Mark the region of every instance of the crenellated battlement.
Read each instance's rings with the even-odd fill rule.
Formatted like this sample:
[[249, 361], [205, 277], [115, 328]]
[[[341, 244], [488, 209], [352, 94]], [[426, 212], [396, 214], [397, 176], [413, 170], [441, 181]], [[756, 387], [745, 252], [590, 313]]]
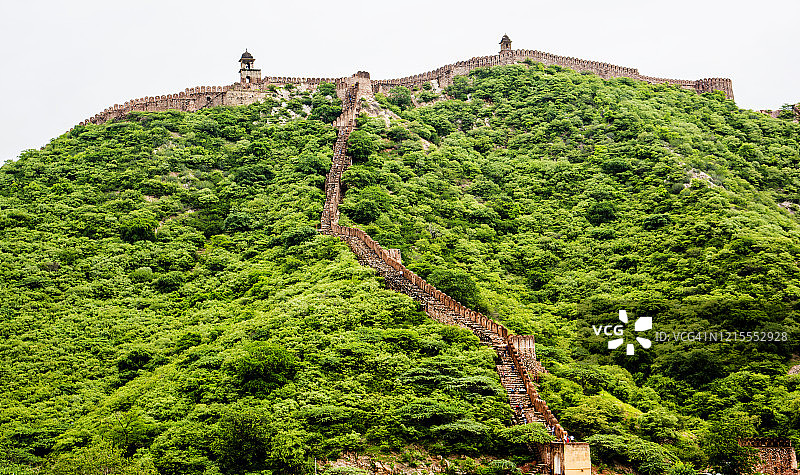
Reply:
[[548, 66], [554, 65], [571, 69], [580, 72], [590, 72], [604, 79], [619, 77], [625, 77], [654, 84], [667, 84], [676, 85], [686, 89], [692, 89], [699, 93], [720, 90], [730, 99], [734, 98], [731, 80], [726, 78], [710, 78], [694, 80], [675, 79], [647, 76], [640, 74], [637, 68], [620, 66], [607, 63], [562, 56], [552, 54], [535, 50], [508, 50], [497, 55], [477, 57], [447, 65], [428, 72], [397, 79], [373, 81], [374, 92], [380, 92], [385, 93], [392, 88], [398, 86], [417, 86], [427, 82], [436, 81], [441, 88], [451, 84], [453, 76], [466, 75], [471, 71], [478, 68], [519, 63], [529, 60]]
[[392, 88], [399, 86], [412, 87], [430, 83], [439, 90], [452, 84], [455, 76], [468, 75], [470, 71], [480, 68], [520, 63], [529, 60], [548, 66], [554, 65], [571, 69], [580, 72], [588, 72], [605, 79], [623, 77], [655, 84], [669, 84], [700, 93], [718, 90], [724, 92], [727, 98], [734, 99], [732, 81], [727, 78], [708, 78], [693, 80], [662, 78], [643, 75], [635, 68], [552, 54], [536, 50], [510, 49], [511, 40], [505, 35], [501, 41], [501, 50], [499, 54], [472, 58], [443, 66], [431, 71], [395, 79], [371, 80], [368, 72], [360, 71], [350, 77], [336, 78], [321, 78], [270, 76], [261, 77], [261, 70], [252, 68], [255, 59], [246, 50], [241, 59], [240, 82], [225, 86], [200, 86], [188, 89], [180, 93], [140, 98], [110, 107], [92, 117], [83, 121], [78, 125], [95, 124], [120, 118], [133, 111], [143, 112], [173, 110], [192, 112], [208, 107], [228, 105], [244, 105], [263, 100], [270, 92], [264, 88], [269, 85], [283, 86], [291, 83], [313, 91], [322, 83], [335, 83], [340, 99], [350, 87], [358, 83], [359, 97], [379, 93], [387, 94]]
[[751, 447], [792, 447], [792, 440], [785, 438], [750, 438], [746, 439], [739, 439], [738, 442], [740, 446]]

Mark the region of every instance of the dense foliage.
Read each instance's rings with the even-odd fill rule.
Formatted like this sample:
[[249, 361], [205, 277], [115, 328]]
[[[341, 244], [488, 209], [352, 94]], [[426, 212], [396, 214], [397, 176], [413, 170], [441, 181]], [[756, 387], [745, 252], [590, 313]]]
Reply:
[[80, 127], [0, 168], [0, 401], [0, 473], [20, 473], [38, 467], [51, 473], [152, 473], [171, 474], [260, 472], [292, 473], [313, 470], [313, 458], [337, 457], [342, 451], [398, 452], [412, 443], [438, 454], [525, 456], [521, 441], [543, 440], [548, 434], [508, 429], [511, 413], [494, 368], [493, 354], [471, 332], [431, 322], [410, 298], [385, 290], [372, 271], [359, 265], [344, 243], [316, 232], [324, 198], [322, 188], [336, 135], [332, 125], [310, 118], [330, 114], [332, 85], [312, 94], [277, 88], [269, 101], [244, 107], [207, 109], [197, 113], [133, 113], [125, 121]]
[[[548, 439], [540, 426], [508, 427], [511, 412], [494, 368], [494, 356], [471, 332], [431, 322], [410, 298], [386, 290], [374, 272], [359, 265], [343, 242], [316, 233], [335, 133], [329, 124], [342, 107], [331, 84], [313, 93], [278, 87], [263, 104], [189, 112], [133, 113], [124, 121], [80, 127], [0, 168], [0, 463], [0, 472], [97, 473], [300, 473], [313, 470], [313, 458], [333, 458], [346, 451], [416, 458], [417, 449], [436, 454], [487, 455], [523, 461], [529, 444]], [[430, 87], [396, 89], [378, 102], [402, 118], [391, 123], [362, 117], [349, 145], [357, 164], [345, 174], [341, 222], [362, 227], [386, 247], [400, 247], [405, 264], [441, 288], [520, 333], [537, 335], [537, 353], [552, 373], [542, 377], [541, 392], [566, 429], [592, 443], [597, 464], [629, 464], [641, 473], [685, 475], [693, 466], [745, 472], [753, 454], [734, 443], [739, 436], [790, 436], [800, 445], [800, 379], [785, 374], [798, 352], [800, 226], [794, 214], [800, 201], [800, 127], [741, 109], [717, 93], [702, 94], [530, 64], [477, 70], [448, 89], [449, 100]], [[591, 326], [614, 324], [621, 307], [633, 317], [653, 316], [655, 331], [756, 331], [782, 335], [777, 342], [657, 342], [630, 355], [607, 349], [607, 337]], [[481, 468], [467, 457], [457, 464], [466, 473], [516, 473], [514, 464], [500, 460]]]
[[[652, 85], [625, 79], [602, 80], [596, 76], [533, 63], [473, 71], [446, 90], [452, 98], [401, 111], [390, 98], [376, 98], [401, 116], [387, 127], [383, 120], [361, 118], [359, 141], [377, 149], [343, 175], [347, 188], [342, 221], [361, 227], [385, 246], [401, 248], [405, 265], [434, 282], [444, 273], [466, 275], [471, 282], [450, 287], [462, 301], [484, 308], [518, 333], [537, 335], [537, 350], [552, 373], [543, 379], [543, 394], [566, 428], [607, 448], [595, 451], [598, 462], [635, 461], [630, 454], [612, 447], [664, 445], [670, 457], [731, 472], [716, 448], [744, 436], [791, 437], [800, 446], [800, 379], [786, 375], [800, 352], [799, 286], [800, 224], [795, 214], [800, 200], [800, 126], [739, 108], [720, 93], [697, 94], [667, 85]], [[630, 317], [652, 316], [654, 330], [640, 336], [672, 338], [646, 349], [638, 345], [634, 355], [607, 349], [609, 337], [592, 329], [618, 323], [617, 310], [626, 308]], [[722, 332], [722, 341], [675, 341], [674, 332]], [[733, 417], [741, 427], [734, 431], [726, 422]], [[644, 472], [661, 473], [658, 463]]]

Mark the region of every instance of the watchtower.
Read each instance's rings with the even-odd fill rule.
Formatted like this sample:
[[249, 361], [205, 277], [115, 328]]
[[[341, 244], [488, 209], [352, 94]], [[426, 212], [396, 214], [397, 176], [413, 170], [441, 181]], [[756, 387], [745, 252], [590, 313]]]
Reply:
[[504, 34], [502, 38], [500, 43], [499, 43], [501, 47], [500, 54], [509, 53], [511, 52], [511, 41], [507, 34]]
[[240, 81], [242, 84], [255, 83], [260, 82], [261, 78], [261, 70], [253, 68], [254, 57], [246, 50], [242, 55], [239, 61], [240, 63]]

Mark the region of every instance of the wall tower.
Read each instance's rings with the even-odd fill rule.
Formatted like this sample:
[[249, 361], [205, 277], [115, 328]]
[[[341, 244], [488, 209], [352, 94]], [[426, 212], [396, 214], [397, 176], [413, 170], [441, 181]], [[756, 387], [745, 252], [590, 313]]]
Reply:
[[261, 81], [261, 70], [253, 68], [254, 61], [254, 57], [246, 50], [242, 55], [239, 61], [240, 63], [240, 81], [242, 84], [257, 83]]
[[511, 41], [507, 34], [504, 34], [501, 40], [500, 45], [501, 46], [500, 53], [502, 55], [505, 53], [510, 53], [511, 51]]

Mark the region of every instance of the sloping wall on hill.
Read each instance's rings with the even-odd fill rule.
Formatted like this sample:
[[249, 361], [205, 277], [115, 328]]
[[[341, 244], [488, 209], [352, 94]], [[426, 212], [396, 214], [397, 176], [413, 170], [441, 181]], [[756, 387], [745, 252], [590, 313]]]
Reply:
[[419, 302], [426, 314], [436, 321], [469, 329], [480, 339], [481, 343], [492, 347], [496, 353], [496, 366], [501, 384], [507, 392], [509, 403], [514, 411], [513, 422], [517, 424], [542, 423], [555, 438], [555, 442], [539, 447], [539, 461], [556, 473], [576, 475], [591, 475], [590, 450], [588, 444], [571, 441], [567, 433], [538, 392], [535, 382], [540, 374], [546, 371], [536, 358], [534, 335], [514, 335], [503, 325], [463, 305], [404, 266], [399, 258], [399, 251], [385, 249], [362, 230], [339, 225], [339, 204], [342, 199], [341, 176], [352, 164], [352, 160], [346, 153], [349, 136], [355, 127], [362, 97], [370, 95], [374, 86], [367, 73], [360, 72], [339, 84], [338, 93], [343, 99], [342, 115], [335, 121], [338, 131], [331, 168], [325, 180], [326, 199], [320, 221], [320, 228], [323, 233], [337, 237], [346, 242], [362, 264], [374, 268], [385, 280], [387, 288], [404, 293]]

